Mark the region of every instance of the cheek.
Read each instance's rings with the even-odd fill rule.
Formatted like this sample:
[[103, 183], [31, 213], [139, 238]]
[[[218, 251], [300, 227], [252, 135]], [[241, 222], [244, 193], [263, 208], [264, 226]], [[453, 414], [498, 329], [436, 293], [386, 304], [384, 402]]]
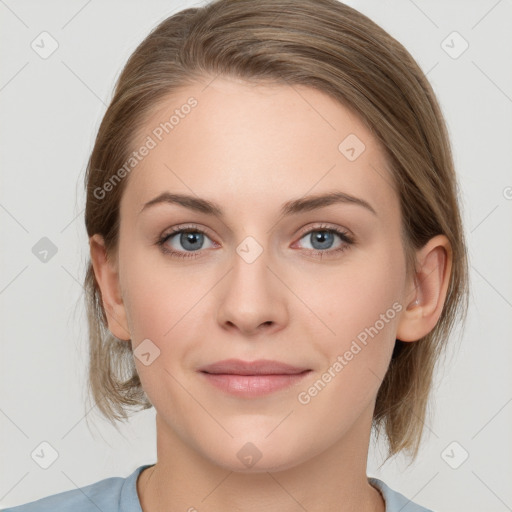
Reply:
[[137, 341], [147, 338], [164, 341], [167, 334], [179, 322], [199, 299], [202, 293], [197, 284], [206, 281], [190, 275], [176, 266], [172, 267], [168, 266], [163, 255], [155, 257], [154, 253], [159, 249], [153, 248], [145, 250], [134, 248], [125, 259], [124, 271], [126, 294], [125, 304], [130, 321], [133, 337]]
[[335, 354], [331, 354], [331, 360], [343, 352], [343, 360], [348, 362], [343, 370], [346, 381], [358, 388], [360, 393], [375, 392], [386, 372], [395, 343], [398, 319], [403, 307], [400, 301], [405, 274], [402, 261], [398, 250], [393, 251], [383, 245], [383, 250], [361, 260], [359, 266], [354, 266], [346, 279], [347, 290], [337, 302], [341, 312], [335, 329], [340, 336], [341, 343], [336, 348]]
[[[196, 272], [192, 275], [189, 271], [167, 265], [163, 256], [156, 262], [149, 263], [142, 251], [133, 250], [129, 259], [125, 259], [125, 270], [126, 296], [125, 305], [129, 322], [137, 370], [144, 388], [153, 403], [158, 404], [163, 382], [166, 382], [170, 392], [179, 394], [180, 390], [171, 376], [179, 373], [190, 364], [190, 354], [198, 350], [197, 346], [204, 337], [204, 311], [201, 301], [212, 287], [212, 277], [205, 272], [200, 275]], [[144, 348], [136, 349], [144, 340], [150, 340], [153, 345], [149, 345], [151, 351], [158, 355], [149, 365], [145, 365], [143, 360], [136, 357]]]
[[325, 334], [316, 342], [317, 348], [325, 357], [325, 366], [302, 389], [298, 400], [312, 416], [329, 418], [324, 425], [327, 432], [335, 438], [343, 433], [373, 401], [388, 367], [395, 342], [396, 326], [402, 306], [397, 299], [403, 277], [401, 263], [395, 255], [375, 254], [375, 258], [359, 259], [357, 265], [347, 266], [347, 272], [341, 271], [330, 279], [329, 292], [318, 296], [317, 307], [324, 303], [325, 322], [336, 335]]
[[307, 306], [309, 311], [313, 313], [309, 322], [314, 327], [323, 346], [323, 351], [329, 353], [330, 358], [359, 335], [364, 339], [364, 333], [377, 324], [379, 339], [391, 339], [390, 343], [394, 343], [394, 332], [399, 312], [403, 306], [398, 302], [405, 279], [404, 262], [399, 253], [399, 249], [376, 243], [371, 250], [355, 251], [337, 266], [315, 274], [297, 276], [293, 281], [297, 284], [294, 290]]

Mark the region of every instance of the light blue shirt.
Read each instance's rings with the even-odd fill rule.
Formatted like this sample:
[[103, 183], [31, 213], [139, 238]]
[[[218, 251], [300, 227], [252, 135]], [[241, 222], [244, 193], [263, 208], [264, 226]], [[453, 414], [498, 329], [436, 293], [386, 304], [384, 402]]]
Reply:
[[[137, 468], [132, 474], [125, 478], [113, 477], [105, 479], [78, 489], [63, 492], [22, 505], [2, 510], [4, 512], [96, 512], [100, 510], [104, 512], [143, 512], [139, 500], [136, 487], [137, 478], [141, 471], [152, 465], [144, 465]], [[433, 512], [430, 510], [422, 507], [414, 503], [401, 494], [389, 488], [385, 483], [378, 479], [369, 477], [368, 482], [380, 491], [386, 504], [386, 512]]]

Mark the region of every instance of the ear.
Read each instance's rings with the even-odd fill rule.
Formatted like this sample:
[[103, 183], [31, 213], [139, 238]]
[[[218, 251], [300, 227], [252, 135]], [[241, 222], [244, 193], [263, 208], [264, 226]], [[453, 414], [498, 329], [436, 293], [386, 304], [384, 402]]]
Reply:
[[408, 296], [411, 301], [401, 316], [398, 323], [396, 339], [406, 342], [417, 341], [429, 333], [435, 327], [442, 312], [447, 292], [452, 265], [452, 251], [450, 242], [445, 235], [437, 235], [427, 242], [417, 253], [418, 268], [408, 284], [409, 290]]
[[91, 261], [94, 271], [101, 293], [102, 303], [106, 313], [108, 324], [108, 328], [115, 337], [121, 340], [130, 340], [130, 335], [128, 327], [126, 313], [120, 290], [117, 262], [108, 258], [103, 238], [100, 234], [94, 234], [89, 240]]

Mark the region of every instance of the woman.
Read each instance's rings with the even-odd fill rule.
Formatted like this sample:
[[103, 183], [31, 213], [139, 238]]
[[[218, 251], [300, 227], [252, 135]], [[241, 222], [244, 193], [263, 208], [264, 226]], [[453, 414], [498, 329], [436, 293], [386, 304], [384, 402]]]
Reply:
[[391, 456], [403, 451], [414, 457], [418, 451], [434, 366], [459, 314], [463, 319], [467, 305], [467, 257], [457, 198], [457, 184], [444, 120], [429, 82], [408, 52], [386, 32], [356, 10], [334, 0], [218, 0], [203, 7], [186, 9], [163, 21], [134, 52], [123, 70], [96, 139], [86, 175], [87, 198], [85, 218], [92, 257], [85, 280], [90, 330], [90, 387], [99, 409], [112, 421], [128, 418], [128, 409], [156, 407], [157, 462], [137, 468], [127, 479], [112, 478], [11, 509], [21, 512], [45, 510], [156, 512], [182, 510], [426, 511], [365, 472], [371, 428], [386, 435]]

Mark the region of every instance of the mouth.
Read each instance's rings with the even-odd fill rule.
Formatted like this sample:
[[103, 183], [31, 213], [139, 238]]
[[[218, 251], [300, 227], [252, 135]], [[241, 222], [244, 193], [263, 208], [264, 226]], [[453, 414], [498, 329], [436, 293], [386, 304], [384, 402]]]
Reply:
[[245, 361], [237, 359], [228, 359], [205, 366], [198, 370], [210, 374], [223, 374], [246, 375], [295, 375], [309, 370], [308, 368], [302, 367], [298, 367], [277, 361], [263, 359], [254, 361]]
[[203, 367], [198, 370], [210, 384], [229, 394], [244, 397], [254, 397], [269, 394], [296, 384], [312, 371], [308, 368], [293, 366], [282, 362], [269, 360], [245, 361], [234, 359], [217, 362]]

